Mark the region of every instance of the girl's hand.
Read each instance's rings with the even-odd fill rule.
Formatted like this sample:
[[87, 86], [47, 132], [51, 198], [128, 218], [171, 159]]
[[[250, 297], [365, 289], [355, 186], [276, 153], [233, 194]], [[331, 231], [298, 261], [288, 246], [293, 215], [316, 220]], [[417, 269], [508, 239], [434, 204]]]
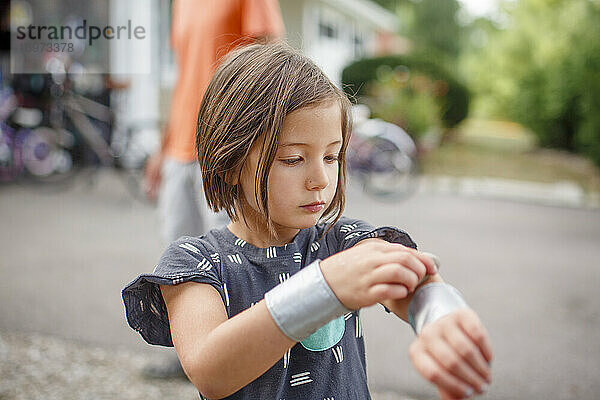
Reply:
[[488, 334], [475, 312], [470, 309], [461, 309], [445, 316], [434, 322], [424, 327], [420, 334], [411, 345], [409, 351], [411, 360], [419, 373], [426, 379], [436, 385], [442, 400], [451, 400], [468, 398], [475, 394], [480, 394], [484, 392], [491, 381], [490, 363], [492, 358], [492, 353]]
[[400, 244], [386, 242], [380, 239], [366, 239], [353, 247], [328, 257], [320, 263], [322, 272], [327, 282], [337, 297], [344, 306], [353, 310], [373, 305], [386, 300], [405, 298], [409, 293], [413, 292], [422, 278], [427, 274], [433, 275], [437, 272], [433, 261], [429, 256]]

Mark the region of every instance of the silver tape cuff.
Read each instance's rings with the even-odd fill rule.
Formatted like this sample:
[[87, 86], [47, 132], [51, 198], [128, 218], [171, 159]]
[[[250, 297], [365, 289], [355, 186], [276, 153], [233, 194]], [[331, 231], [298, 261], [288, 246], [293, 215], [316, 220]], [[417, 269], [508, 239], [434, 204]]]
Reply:
[[415, 293], [408, 307], [408, 320], [414, 331], [418, 335], [426, 324], [433, 322], [442, 317], [454, 311], [469, 307], [458, 290], [449, 284], [440, 282], [434, 282], [420, 287]]
[[266, 305], [275, 322], [285, 335], [298, 342], [302, 341], [328, 322], [350, 311], [337, 298], [325, 280], [319, 264], [320, 260], [316, 260], [265, 294]]

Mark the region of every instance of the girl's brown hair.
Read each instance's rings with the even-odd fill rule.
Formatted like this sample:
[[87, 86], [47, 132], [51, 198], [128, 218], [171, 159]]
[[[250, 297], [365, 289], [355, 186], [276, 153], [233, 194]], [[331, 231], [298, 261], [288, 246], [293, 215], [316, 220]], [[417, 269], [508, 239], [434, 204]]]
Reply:
[[[323, 105], [334, 101], [340, 105], [341, 117], [342, 145], [339, 157], [338, 183], [333, 200], [323, 215], [324, 220], [338, 221], [345, 206], [345, 154], [351, 129], [350, 102], [341, 90], [336, 87], [310, 59], [283, 43], [249, 45], [233, 51], [224, 58], [208, 86], [198, 112], [196, 140], [196, 150], [202, 172], [205, 195], [211, 209], [215, 211], [225, 210], [232, 220], [239, 220], [236, 210], [240, 211], [245, 221], [241, 204], [241, 186], [230, 182], [240, 182], [242, 168], [256, 140], [261, 147], [255, 182], [256, 203], [272, 232], [272, 225], [269, 217], [267, 183], [268, 175], [278, 147], [279, 134], [285, 117], [290, 113], [301, 108]], [[233, 174], [237, 174], [237, 179], [233, 179]]]

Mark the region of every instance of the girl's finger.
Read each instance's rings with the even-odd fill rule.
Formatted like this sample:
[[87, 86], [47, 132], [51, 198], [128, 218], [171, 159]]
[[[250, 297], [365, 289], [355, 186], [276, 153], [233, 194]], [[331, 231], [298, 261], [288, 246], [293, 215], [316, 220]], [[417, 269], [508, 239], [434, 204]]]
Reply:
[[380, 266], [373, 271], [370, 276], [372, 284], [384, 283], [399, 284], [405, 285], [409, 292], [415, 291], [414, 290], [419, 281], [419, 277], [414, 271], [399, 264], [393, 263]]
[[459, 324], [463, 330], [479, 348], [485, 359], [488, 365], [491, 363], [493, 356], [491, 343], [489, 338], [489, 334], [475, 313], [471, 312], [459, 320]]
[[408, 290], [405, 285], [400, 284], [396, 284], [382, 283], [371, 286], [368, 290], [368, 293], [373, 302], [379, 302], [390, 299], [401, 299], [406, 298], [408, 294]]
[[[424, 253], [412, 248], [403, 245], [398, 243], [381, 243], [385, 245], [381, 247], [381, 250], [386, 253], [396, 253], [400, 248], [400, 252], [402, 253], [406, 252], [411, 254], [416, 257], [425, 268], [425, 273], [429, 275], [434, 275], [438, 272], [434, 258], [438, 258], [429, 253]], [[424, 273], [421, 279], [424, 277]], [[438, 261], [439, 264], [439, 258]]]
[[434, 275], [438, 272], [438, 268], [440, 264], [439, 258], [431, 253], [418, 251], [418, 250], [406, 247], [404, 249], [418, 258], [421, 263], [425, 266], [426, 270], [426, 274], [430, 275]]
[[474, 393], [474, 389], [447, 372], [424, 348], [422, 344], [416, 344], [411, 347], [411, 358], [416, 369], [423, 377], [448, 393], [455, 398], [459, 399], [471, 397]]
[[444, 335], [447, 341], [457, 354], [469, 364], [481, 377], [485, 382], [490, 383], [491, 379], [491, 371], [487, 362], [479, 348], [465, 332], [459, 327], [453, 325], [453, 329], [447, 329], [444, 331]]
[[448, 343], [443, 340], [434, 340], [427, 344], [427, 348], [429, 352], [436, 360], [440, 364], [450, 373], [470, 387], [475, 388], [477, 392], [482, 393], [486, 390], [486, 383], [482, 377], [458, 354], [454, 350]]
[[426, 263], [427, 269], [427, 273], [430, 275], [434, 275], [439, 272], [439, 269], [441, 265], [440, 258], [435, 255], [431, 253], [427, 252], [421, 252], [420, 254], [426, 257], [429, 257], [433, 263], [433, 267], [428, 263]]
[[385, 254], [389, 257], [388, 259], [388, 263], [393, 263], [400, 264], [405, 267], [411, 269], [416, 274], [418, 279], [417, 282], [424, 278], [427, 272], [426, 267], [420, 259], [414, 254], [410, 252], [402, 251], [390, 253]]
[[441, 388], [438, 388], [438, 392], [440, 396], [440, 400], [459, 400], [465, 398], [467, 397], [461, 397], [457, 398], [447, 391]]

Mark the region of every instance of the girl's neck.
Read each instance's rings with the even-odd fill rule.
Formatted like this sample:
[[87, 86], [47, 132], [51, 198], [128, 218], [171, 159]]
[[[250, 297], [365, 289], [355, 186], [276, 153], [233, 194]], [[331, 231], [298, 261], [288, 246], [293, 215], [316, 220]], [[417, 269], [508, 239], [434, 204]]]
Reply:
[[266, 229], [253, 229], [246, 225], [242, 219], [230, 222], [227, 227], [235, 236], [258, 248], [265, 248], [273, 246], [282, 246], [288, 243], [291, 243], [299, 231], [299, 229], [293, 228], [289, 228], [277, 229], [277, 237], [275, 237]]
[[262, 216], [260, 216], [253, 210], [249, 210], [245, 212], [245, 219], [241, 216], [241, 212], [236, 214], [240, 216], [236, 221], [232, 220], [227, 227], [235, 236], [258, 248], [265, 248], [273, 246], [282, 246], [293, 241], [294, 238], [300, 230], [299, 228], [286, 227], [274, 224], [275, 235], [270, 231]]

